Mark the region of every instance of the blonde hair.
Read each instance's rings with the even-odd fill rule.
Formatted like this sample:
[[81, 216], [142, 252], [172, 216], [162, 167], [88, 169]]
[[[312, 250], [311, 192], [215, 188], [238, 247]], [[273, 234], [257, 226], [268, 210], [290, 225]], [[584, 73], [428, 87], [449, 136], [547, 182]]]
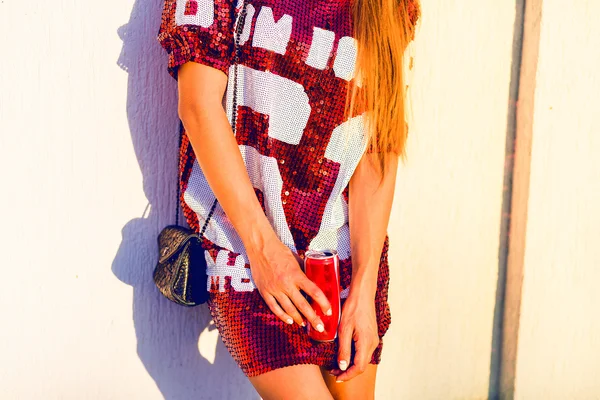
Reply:
[[414, 36], [415, 24], [420, 15], [419, 0], [353, 0], [351, 11], [354, 29], [353, 34], [358, 44], [356, 69], [358, 77], [349, 83], [346, 111], [348, 116], [353, 116], [364, 112], [367, 144], [369, 150], [377, 152], [381, 171], [383, 178], [387, 159], [393, 154], [405, 158], [405, 147], [408, 131], [405, 115], [405, 99], [404, 54], [407, 47]]

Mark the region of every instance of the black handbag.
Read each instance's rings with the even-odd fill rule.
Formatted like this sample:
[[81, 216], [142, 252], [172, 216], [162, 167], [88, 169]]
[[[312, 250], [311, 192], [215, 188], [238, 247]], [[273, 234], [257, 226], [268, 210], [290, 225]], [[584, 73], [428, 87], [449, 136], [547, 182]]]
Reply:
[[[161, 293], [170, 300], [181, 305], [191, 307], [205, 303], [208, 299], [207, 277], [206, 270], [207, 266], [202, 241], [203, 236], [217, 205], [217, 200], [214, 201], [207, 217], [199, 234], [189, 228], [179, 225], [180, 177], [178, 173], [175, 220], [175, 224], [167, 226], [160, 232], [157, 239], [159, 252], [158, 262], [154, 270], [153, 277], [155, 283]], [[181, 146], [183, 132], [183, 124], [180, 123], [179, 150]]]
[[[205, 256], [205, 251], [202, 245], [202, 238], [218, 203], [215, 199], [201, 230], [197, 233], [191, 229], [179, 225], [180, 177], [178, 172], [175, 224], [165, 227], [158, 235], [159, 258], [153, 273], [153, 279], [160, 292], [168, 299], [178, 304], [189, 307], [195, 306], [205, 303], [208, 299], [207, 266]], [[233, 104], [231, 123], [234, 136], [236, 131], [237, 101], [237, 75], [239, 56], [239, 38], [245, 22], [246, 10], [242, 2], [242, 11], [237, 24], [234, 54], [234, 73]], [[180, 123], [179, 144], [180, 150], [184, 130], [182, 122]]]

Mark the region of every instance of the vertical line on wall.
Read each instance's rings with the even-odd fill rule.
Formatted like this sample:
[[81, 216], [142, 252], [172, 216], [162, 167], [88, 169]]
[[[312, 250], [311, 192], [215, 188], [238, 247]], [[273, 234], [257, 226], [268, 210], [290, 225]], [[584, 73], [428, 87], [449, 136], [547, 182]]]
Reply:
[[512, 206], [515, 144], [517, 131], [517, 104], [519, 93], [519, 85], [521, 69], [523, 42], [525, 0], [516, 0], [516, 9], [513, 33], [512, 61], [507, 116], [507, 129], [506, 134], [503, 194], [500, 227], [498, 262], [498, 274], [492, 336], [492, 350], [490, 362], [489, 400], [495, 400], [500, 399], [501, 387], [500, 389], [503, 343], [503, 334], [505, 299], [506, 294], [510, 227]]
[[500, 372], [500, 391], [501, 399], [514, 399], [517, 361], [518, 340], [524, 268], [530, 176], [534, 113], [536, 82], [538, 63], [543, 0], [527, 0], [525, 6], [524, 25], [519, 92], [516, 113], [516, 138], [515, 142], [511, 210], [510, 234], [508, 238], [508, 258], [506, 274], [506, 285], [504, 299], [503, 332]]
[[542, 0], [517, 0], [515, 20], [513, 32], [513, 51], [507, 120], [506, 151], [499, 251], [498, 277], [493, 325], [492, 350], [490, 365], [489, 399], [513, 399], [515, 388], [517, 349], [523, 275], [528, 201], [535, 87], [539, 47]]

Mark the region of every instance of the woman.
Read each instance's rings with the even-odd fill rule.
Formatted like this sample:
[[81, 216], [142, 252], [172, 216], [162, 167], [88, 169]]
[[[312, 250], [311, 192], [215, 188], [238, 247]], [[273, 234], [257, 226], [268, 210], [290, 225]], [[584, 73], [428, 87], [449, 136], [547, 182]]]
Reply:
[[[407, 128], [404, 119], [403, 53], [412, 36], [419, 13], [418, 0], [293, 1], [283, 0], [166, 0], [158, 39], [169, 55], [168, 72], [179, 81], [179, 114], [185, 128], [180, 154], [182, 205], [189, 225], [197, 231], [206, 223], [205, 244], [210, 284], [209, 308], [228, 351], [264, 399], [373, 399], [376, 370], [382, 352], [382, 338], [389, 326], [387, 239], [386, 231], [394, 192], [398, 156], [403, 154]], [[320, 343], [309, 340], [305, 324], [322, 331], [322, 322], [301, 292], [309, 295], [327, 315], [331, 307], [322, 291], [303, 274], [300, 264], [308, 248], [336, 249], [340, 257], [342, 312], [337, 341]]]

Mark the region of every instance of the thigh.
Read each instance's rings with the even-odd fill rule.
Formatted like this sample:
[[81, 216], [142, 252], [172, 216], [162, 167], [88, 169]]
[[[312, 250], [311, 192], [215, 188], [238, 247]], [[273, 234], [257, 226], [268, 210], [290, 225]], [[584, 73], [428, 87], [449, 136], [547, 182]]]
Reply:
[[376, 376], [377, 368], [377, 364], [368, 364], [366, 370], [361, 374], [346, 382], [337, 383], [335, 376], [330, 375], [325, 369], [321, 369], [322, 376], [330, 392], [335, 400], [373, 400], [374, 398]]
[[249, 379], [261, 397], [265, 400], [333, 400], [322, 375], [320, 369], [317, 365], [307, 364], [300, 364], [276, 369]]

